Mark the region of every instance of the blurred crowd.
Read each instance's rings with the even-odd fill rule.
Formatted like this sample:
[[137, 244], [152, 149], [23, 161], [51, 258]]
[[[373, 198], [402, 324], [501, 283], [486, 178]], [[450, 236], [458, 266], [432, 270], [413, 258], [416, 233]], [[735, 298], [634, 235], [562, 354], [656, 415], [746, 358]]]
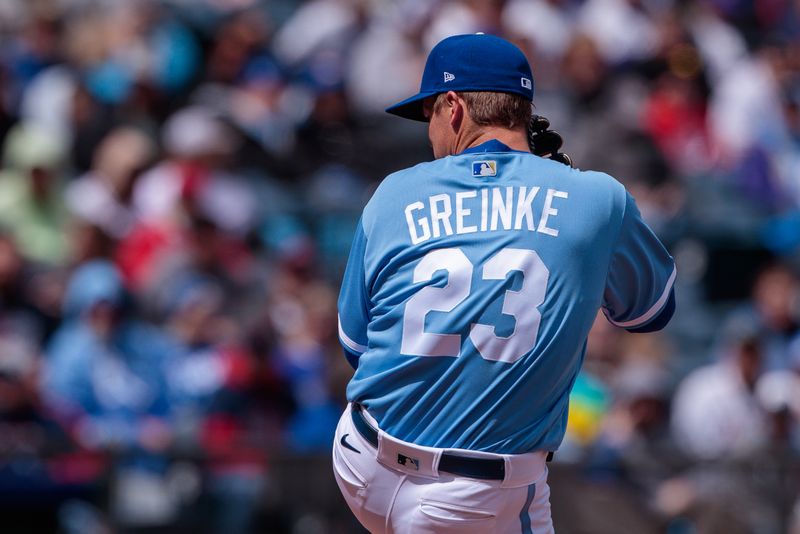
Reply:
[[[416, 92], [427, 52], [447, 35], [482, 31], [510, 38], [527, 53], [534, 70], [536, 111], [548, 117], [579, 167], [607, 171], [625, 184], [678, 263], [678, 313], [665, 333], [628, 336], [598, 317], [571, 403], [568, 435], [555, 463], [577, 465], [590, 484], [625, 488], [651, 526], [674, 533], [800, 533], [800, 1], [784, 0], [6, 0], [0, 3], [0, 510], [12, 523], [43, 509], [38, 527], [71, 534], [162, 529], [191, 532], [329, 532], [340, 528], [286, 505], [275, 464], [287, 455], [327, 455], [350, 372], [336, 340], [336, 294], [356, 221], [373, 187], [388, 173], [431, 157], [424, 126], [386, 117], [382, 108]], [[598, 523], [575, 531], [603, 532]]]

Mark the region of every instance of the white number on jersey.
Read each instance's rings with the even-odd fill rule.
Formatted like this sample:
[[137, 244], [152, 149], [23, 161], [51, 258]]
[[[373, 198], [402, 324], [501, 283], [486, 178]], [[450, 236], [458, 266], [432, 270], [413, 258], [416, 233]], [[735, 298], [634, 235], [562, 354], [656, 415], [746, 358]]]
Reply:
[[435, 249], [424, 256], [414, 270], [413, 277], [414, 283], [431, 280], [435, 272], [445, 269], [448, 273], [448, 281], [444, 287], [426, 286], [410, 298], [404, 311], [401, 353], [426, 356], [459, 356], [462, 336], [455, 334], [442, 334], [428, 333], [423, 330], [426, 314], [431, 311], [449, 312], [469, 296], [474, 267], [460, 248]]
[[[541, 317], [538, 307], [544, 300], [550, 272], [535, 251], [515, 248], [507, 248], [500, 251], [485, 263], [482, 274], [483, 280], [504, 280], [513, 271], [520, 271], [523, 276], [522, 287], [517, 291], [506, 290], [501, 311], [515, 318], [514, 332], [507, 337], [497, 337], [493, 325], [473, 324], [469, 335], [470, 339], [484, 359], [509, 363], [515, 362], [534, 347], [538, 333]], [[473, 266], [461, 249], [457, 248], [432, 250], [422, 258], [413, 273], [414, 283], [431, 280], [436, 271], [445, 270], [448, 274], [447, 284], [442, 287], [426, 286], [408, 300], [404, 313], [401, 353], [420, 356], [446, 356], [455, 357], [459, 356], [462, 339], [460, 335], [429, 333], [424, 330], [425, 318], [430, 311], [450, 312], [469, 296], [471, 289]]]

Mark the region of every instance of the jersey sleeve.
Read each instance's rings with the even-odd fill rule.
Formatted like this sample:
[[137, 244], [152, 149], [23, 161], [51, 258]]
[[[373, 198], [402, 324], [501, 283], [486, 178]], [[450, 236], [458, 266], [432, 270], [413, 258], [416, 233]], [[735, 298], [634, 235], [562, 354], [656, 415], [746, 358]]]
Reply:
[[367, 328], [369, 321], [369, 299], [366, 284], [364, 261], [367, 240], [361, 220], [359, 220], [351, 248], [348, 261], [342, 282], [338, 302], [338, 328], [339, 338], [349, 362], [355, 369], [361, 354], [367, 350]]
[[642, 219], [633, 197], [626, 191], [626, 203], [621, 225], [611, 258], [603, 299], [603, 310], [610, 323], [634, 332], [645, 332], [657, 330], [665, 326], [674, 312], [675, 302], [673, 287], [676, 276], [676, 269], [673, 259], [659, 240]]

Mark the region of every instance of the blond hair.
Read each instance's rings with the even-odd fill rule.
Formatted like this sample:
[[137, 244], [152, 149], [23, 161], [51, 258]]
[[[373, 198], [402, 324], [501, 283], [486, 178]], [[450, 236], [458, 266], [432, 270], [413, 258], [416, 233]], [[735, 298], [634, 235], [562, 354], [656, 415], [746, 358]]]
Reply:
[[[465, 101], [470, 118], [478, 126], [498, 126], [513, 130], [521, 126], [527, 127], [530, 121], [532, 112], [531, 102], [522, 96], [509, 93], [479, 91], [474, 92], [457, 92], [456, 94]], [[433, 109], [435, 113], [444, 105], [446, 93], [442, 93], [437, 96]]]

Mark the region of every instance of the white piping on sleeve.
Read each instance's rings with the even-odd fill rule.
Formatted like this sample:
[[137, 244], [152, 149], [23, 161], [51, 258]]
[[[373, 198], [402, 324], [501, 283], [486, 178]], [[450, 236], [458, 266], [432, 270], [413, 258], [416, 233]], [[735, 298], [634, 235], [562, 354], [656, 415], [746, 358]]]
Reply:
[[615, 321], [608, 316], [605, 309], [603, 311], [609, 321], [616, 326], [624, 328], [634, 328], [644, 324], [657, 315], [662, 309], [666, 303], [674, 284], [677, 272], [676, 267], [673, 265], [673, 270], [667, 282], [664, 290], [660, 297], [647, 312], [635, 319], [627, 321], [619, 322]]
[[341, 319], [340, 315], [337, 316], [338, 320], [338, 329], [340, 341], [347, 347], [354, 352], [363, 353], [367, 351], [367, 347], [356, 342], [349, 337], [344, 331], [342, 326]]

